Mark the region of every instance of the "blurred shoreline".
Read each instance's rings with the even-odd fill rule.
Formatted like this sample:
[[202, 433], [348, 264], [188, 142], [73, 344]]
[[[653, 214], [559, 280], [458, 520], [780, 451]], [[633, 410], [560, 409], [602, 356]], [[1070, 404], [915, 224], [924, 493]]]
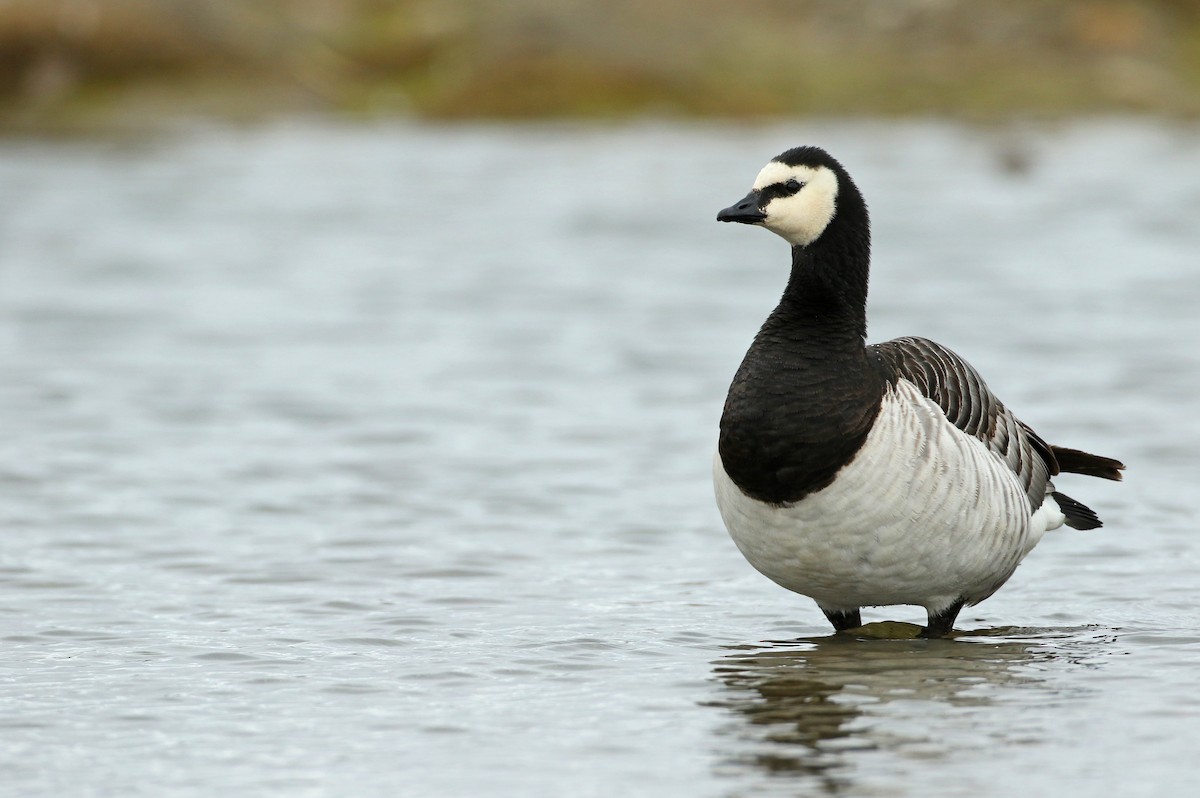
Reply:
[[635, 117], [765, 119], [792, 116], [949, 116], [984, 122], [1009, 118], [1054, 118], [1080, 114], [1141, 113], [1191, 119], [1200, 116], [1200, 0], [1094, 1], [1015, 0], [984, 3], [967, 0], [692, 0], [557, 0], [207, 0], [0, 0], [0, 133], [150, 129], [182, 119], [254, 121], [296, 113], [445, 120], [610, 119]]

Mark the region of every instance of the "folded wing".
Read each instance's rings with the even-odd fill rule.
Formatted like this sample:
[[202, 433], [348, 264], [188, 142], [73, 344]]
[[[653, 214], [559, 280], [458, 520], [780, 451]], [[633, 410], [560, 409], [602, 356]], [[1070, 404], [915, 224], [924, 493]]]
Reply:
[[[1015, 417], [990, 390], [980, 374], [957, 354], [935, 342], [920, 337], [904, 337], [870, 347], [881, 356], [893, 376], [914, 383], [922, 393], [941, 408], [950, 422], [963, 432], [978, 439], [994, 454], [1007, 464], [1022, 486], [1034, 512], [1044, 503], [1050, 478], [1061, 472], [1077, 473], [1120, 481], [1124, 465], [1116, 460], [1068, 448], [1049, 445], [1028, 426]], [[1100, 520], [1090, 508], [1056, 491], [1054, 495], [1071, 526], [1082, 529], [1100, 527]]]

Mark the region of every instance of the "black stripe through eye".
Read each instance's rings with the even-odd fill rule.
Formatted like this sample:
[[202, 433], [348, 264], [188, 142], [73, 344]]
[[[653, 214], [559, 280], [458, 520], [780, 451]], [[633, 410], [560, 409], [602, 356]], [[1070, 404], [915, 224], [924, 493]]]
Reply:
[[781, 197], [790, 197], [804, 187], [804, 184], [795, 178], [781, 182], [774, 182], [768, 186], [763, 186], [758, 194], [762, 199], [762, 203], [765, 205], [773, 199], [777, 199]]
[[799, 192], [806, 184], [794, 178], [786, 181], [772, 184], [762, 189], [761, 192], [764, 201], [768, 201], [772, 199], [792, 196]]

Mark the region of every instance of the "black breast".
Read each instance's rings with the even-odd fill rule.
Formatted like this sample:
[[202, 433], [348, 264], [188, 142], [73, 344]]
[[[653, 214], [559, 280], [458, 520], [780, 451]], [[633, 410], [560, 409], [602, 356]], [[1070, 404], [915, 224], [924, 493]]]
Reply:
[[867, 353], [858, 335], [827, 341], [811, 334], [799, 335], [773, 314], [750, 348], [730, 387], [720, 426], [719, 451], [726, 473], [744, 493], [758, 500], [774, 504], [793, 503], [830, 484], [839, 470], [852, 459], [861, 447], [877, 415], [886, 385], [884, 364], [876, 355]]

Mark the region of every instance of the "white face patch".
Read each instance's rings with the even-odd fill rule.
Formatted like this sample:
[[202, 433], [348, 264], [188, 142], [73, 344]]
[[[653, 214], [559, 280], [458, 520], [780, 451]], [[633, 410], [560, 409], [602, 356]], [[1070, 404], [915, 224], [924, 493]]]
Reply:
[[805, 246], [816, 240], [834, 218], [839, 187], [836, 174], [827, 167], [789, 166], [774, 160], [762, 169], [754, 183], [755, 190], [794, 179], [803, 184], [803, 188], [793, 195], [771, 199], [762, 209], [767, 215], [761, 224], [794, 245]]

